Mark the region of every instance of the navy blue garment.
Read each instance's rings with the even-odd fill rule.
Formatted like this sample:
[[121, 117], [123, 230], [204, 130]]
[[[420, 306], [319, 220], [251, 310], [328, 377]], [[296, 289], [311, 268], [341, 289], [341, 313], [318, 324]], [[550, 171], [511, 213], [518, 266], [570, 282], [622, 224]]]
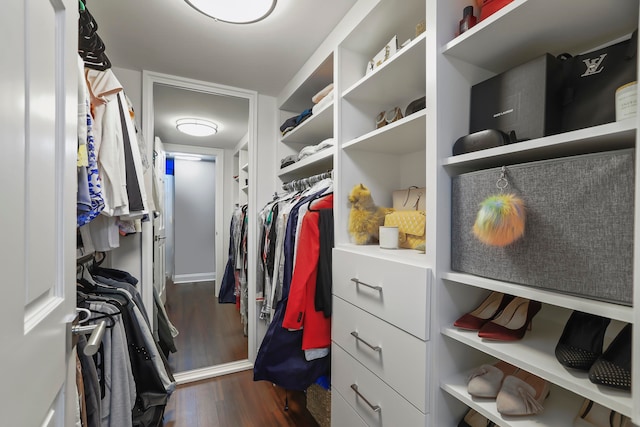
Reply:
[[220, 303], [236, 303], [236, 298], [234, 294], [235, 290], [235, 278], [234, 271], [235, 259], [234, 255], [235, 253], [233, 233], [235, 219], [232, 219], [230, 229], [229, 255], [222, 281], [218, 299]]
[[309, 195], [298, 201], [290, 211], [287, 223], [284, 242], [283, 246], [284, 254], [283, 288], [288, 288], [292, 279], [294, 254], [295, 250], [295, 233], [298, 220], [299, 212], [300, 207], [312, 200], [317, 198], [327, 190], [327, 187], [315, 193], [310, 195]]

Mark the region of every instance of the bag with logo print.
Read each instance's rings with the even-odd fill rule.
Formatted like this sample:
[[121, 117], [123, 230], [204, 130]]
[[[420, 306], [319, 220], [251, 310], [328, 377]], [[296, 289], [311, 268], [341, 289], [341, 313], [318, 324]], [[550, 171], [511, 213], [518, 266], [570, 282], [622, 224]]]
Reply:
[[559, 55], [559, 59], [563, 60], [563, 67], [564, 81], [563, 85], [560, 132], [564, 132], [603, 124], [615, 121], [615, 93], [618, 88], [628, 83], [636, 81], [637, 65], [636, 55], [637, 47], [637, 29], [629, 39], [611, 45], [595, 51], [575, 56], [565, 54]]

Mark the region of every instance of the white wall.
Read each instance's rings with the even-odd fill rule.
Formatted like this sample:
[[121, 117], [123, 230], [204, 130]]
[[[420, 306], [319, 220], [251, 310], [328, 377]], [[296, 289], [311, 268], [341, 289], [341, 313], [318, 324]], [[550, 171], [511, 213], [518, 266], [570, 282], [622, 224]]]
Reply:
[[174, 172], [175, 188], [174, 200], [175, 228], [175, 282], [209, 280], [215, 280], [215, 216], [216, 212], [215, 199], [215, 161], [196, 161], [176, 159]]

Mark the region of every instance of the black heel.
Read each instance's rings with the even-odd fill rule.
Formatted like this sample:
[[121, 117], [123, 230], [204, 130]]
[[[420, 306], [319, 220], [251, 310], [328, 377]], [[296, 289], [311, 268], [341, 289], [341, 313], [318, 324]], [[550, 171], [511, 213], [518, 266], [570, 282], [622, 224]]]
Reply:
[[555, 349], [555, 354], [558, 361], [563, 365], [570, 368], [588, 371], [596, 360], [602, 355], [604, 337], [606, 329], [610, 322], [610, 319], [578, 311], [574, 311], [571, 315], [564, 328], [563, 332]]
[[627, 324], [614, 339], [603, 354], [591, 367], [589, 371], [589, 378], [591, 382], [602, 385], [624, 390], [631, 390], [631, 356], [632, 324]]

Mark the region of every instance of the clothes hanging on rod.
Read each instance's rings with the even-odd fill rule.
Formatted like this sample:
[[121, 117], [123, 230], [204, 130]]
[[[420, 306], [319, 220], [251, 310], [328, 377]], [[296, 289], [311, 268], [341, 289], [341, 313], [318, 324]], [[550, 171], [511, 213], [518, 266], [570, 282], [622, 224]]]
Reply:
[[248, 257], [247, 250], [248, 220], [247, 215], [248, 205], [245, 205], [235, 208], [231, 221], [230, 232], [229, 253], [224, 275], [222, 281], [218, 299], [218, 303], [235, 303], [240, 313], [245, 335], [248, 335], [248, 286], [247, 277]]
[[259, 276], [264, 280], [264, 299], [261, 316], [270, 322], [258, 353], [254, 367], [254, 380], [266, 380], [287, 389], [304, 390], [322, 376], [329, 375], [330, 318], [324, 316], [323, 311], [317, 311], [314, 305], [317, 281], [317, 272], [319, 252], [319, 217], [321, 208], [332, 210], [333, 202], [333, 182], [323, 174], [299, 181], [287, 187], [291, 192], [267, 204], [260, 214], [260, 221], [263, 237], [259, 256], [261, 267]]
[[[106, 319], [107, 327], [100, 350], [93, 358], [81, 360], [84, 369], [91, 376], [91, 360], [98, 375], [99, 410], [94, 408], [93, 403], [86, 402], [92, 409], [87, 408], [86, 412], [93, 415], [92, 420], [99, 411], [100, 426], [160, 426], [168, 397], [174, 391], [176, 384], [171, 373], [160, 343], [153, 335], [139, 293], [136, 288], [137, 279], [125, 271], [101, 267], [100, 263], [105, 259], [98, 256], [80, 263], [78, 282], [78, 307], [87, 309], [92, 313], [86, 324], [93, 324]], [[94, 384], [90, 377], [87, 384]], [[94, 385], [93, 392], [97, 392]]]

